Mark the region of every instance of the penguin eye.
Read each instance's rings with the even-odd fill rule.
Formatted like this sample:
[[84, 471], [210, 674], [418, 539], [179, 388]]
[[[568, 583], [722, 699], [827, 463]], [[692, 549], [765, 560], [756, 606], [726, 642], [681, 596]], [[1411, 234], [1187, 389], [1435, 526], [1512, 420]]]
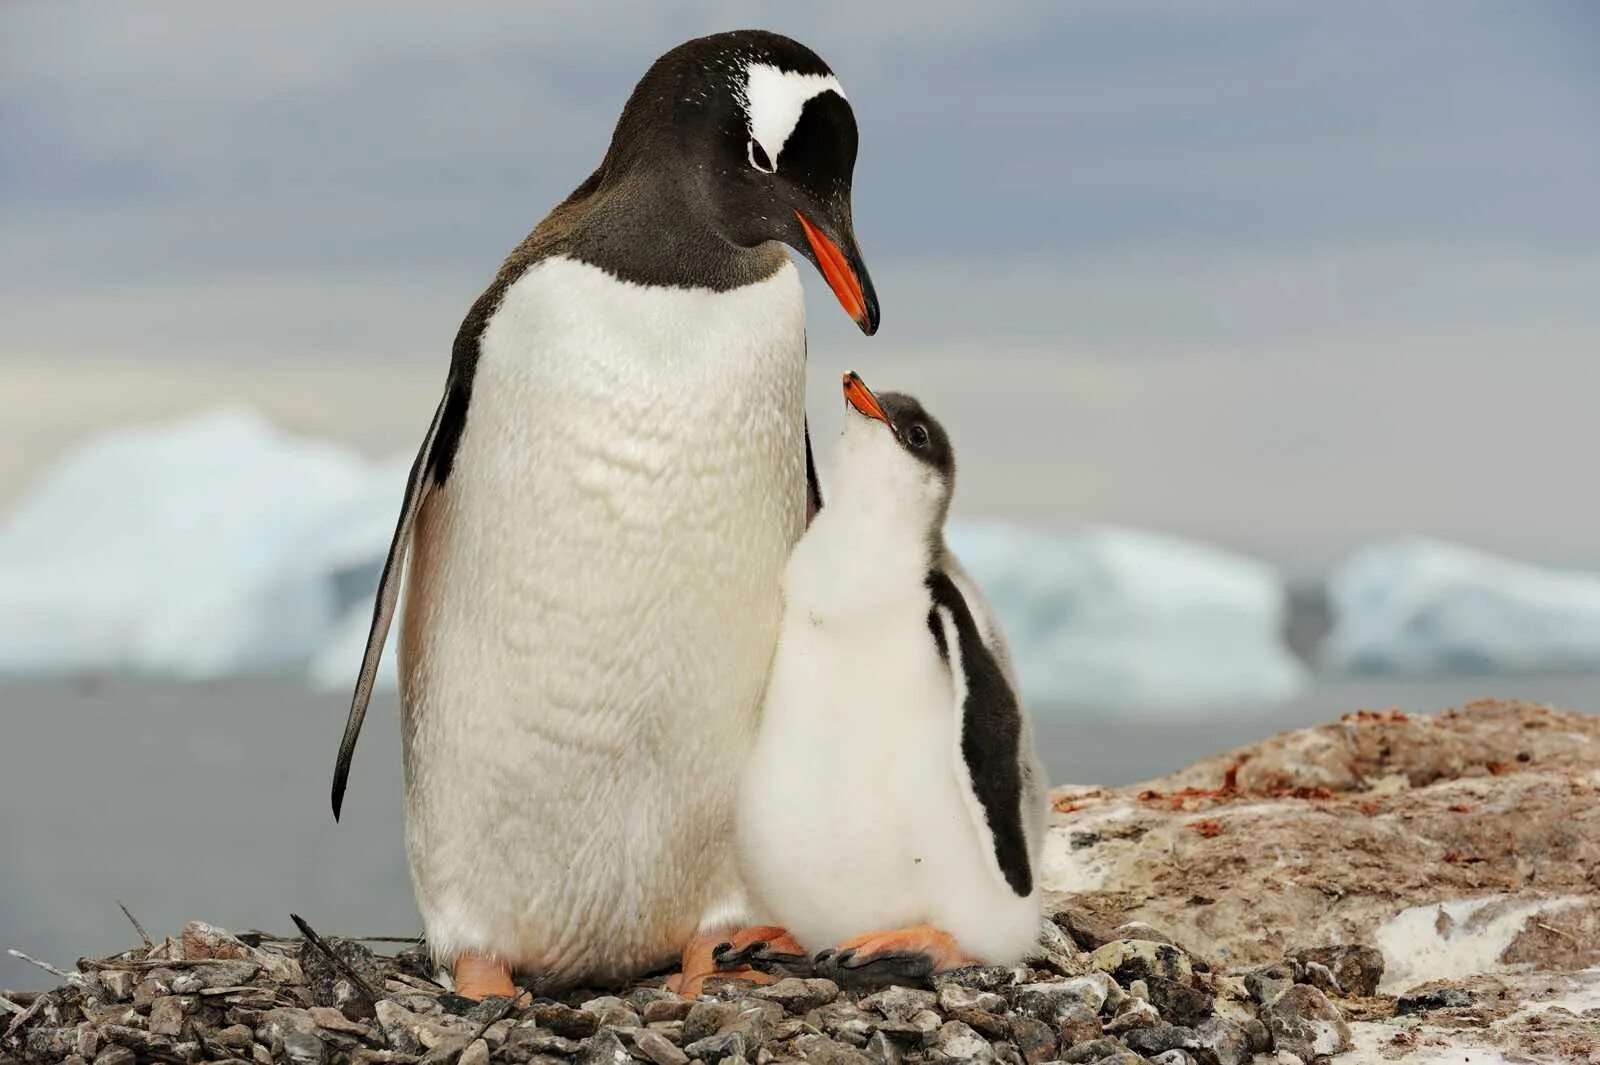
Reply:
[[776, 167], [772, 162], [763, 146], [752, 137], [747, 144], [747, 155], [752, 166], [759, 171], [770, 174], [775, 172]]
[[926, 446], [929, 440], [929, 433], [921, 423], [912, 425], [907, 434], [907, 440], [913, 448], [921, 448]]

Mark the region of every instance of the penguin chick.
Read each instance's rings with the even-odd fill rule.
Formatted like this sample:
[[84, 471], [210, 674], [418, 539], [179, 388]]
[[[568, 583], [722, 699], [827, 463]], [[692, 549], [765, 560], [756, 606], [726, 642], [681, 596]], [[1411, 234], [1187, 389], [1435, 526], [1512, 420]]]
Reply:
[[[784, 572], [785, 607], [759, 734], [742, 780], [739, 835], [746, 878], [773, 922], [786, 928], [828, 974], [855, 984], [920, 979], [932, 971], [974, 963], [1013, 964], [1038, 941], [1040, 915], [1037, 869], [1044, 822], [1046, 786], [1001, 633], [985, 601], [945, 545], [942, 531], [955, 481], [954, 455], [945, 429], [910, 395], [874, 395], [856, 374], [845, 375], [847, 412], [827, 503], [798, 544]], [[724, 960], [759, 964], [759, 950]]]

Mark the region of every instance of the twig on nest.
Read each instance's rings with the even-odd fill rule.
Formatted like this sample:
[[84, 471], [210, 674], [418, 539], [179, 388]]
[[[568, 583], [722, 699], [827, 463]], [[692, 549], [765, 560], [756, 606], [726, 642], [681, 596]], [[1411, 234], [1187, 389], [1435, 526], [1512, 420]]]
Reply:
[[0, 1008], [14, 1014], [19, 1014], [25, 1011], [23, 1007], [0, 994]]
[[330, 960], [375, 1007], [380, 998], [360, 975], [346, 960], [339, 956], [305, 920], [298, 915], [291, 913], [290, 918], [304, 936], [307, 941]]
[[153, 948], [154, 944], [146, 930], [125, 904], [117, 900], [118, 906], [130, 922], [142, 940], [144, 947], [148, 949]]
[[16, 958], [33, 965], [57, 977], [72, 983], [81, 982], [81, 976], [61, 969], [51, 964], [32, 957], [20, 951], [13, 949], [8, 949], [7, 953]]

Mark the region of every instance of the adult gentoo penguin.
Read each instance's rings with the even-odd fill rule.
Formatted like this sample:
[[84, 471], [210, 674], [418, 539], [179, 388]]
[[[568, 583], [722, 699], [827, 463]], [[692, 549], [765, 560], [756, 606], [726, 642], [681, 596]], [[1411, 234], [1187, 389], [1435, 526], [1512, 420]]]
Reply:
[[692, 992], [711, 970], [712, 946], [736, 935], [747, 908], [733, 847], [733, 803], [777, 637], [782, 567], [807, 518], [809, 458], [803, 404], [805, 345], [802, 285], [783, 244], [811, 259], [863, 332], [875, 332], [879, 309], [852, 230], [851, 187], [858, 128], [839, 81], [813, 51], [776, 33], [741, 31], [692, 40], [657, 59], [628, 98], [602, 164], [513, 251], [458, 330], [445, 390], [409, 477], [333, 782], [335, 816], [405, 568], [407, 593], [400, 645], [408, 859], [427, 940], [464, 995], [511, 994], [513, 969], [535, 974], [542, 985], [617, 981], [686, 958], [677, 986]]
[[[1045, 815], [1045, 784], [1001, 633], [981, 595], [945, 545], [942, 530], [954, 484], [954, 457], [947, 433], [912, 396], [872, 394], [855, 374], [845, 375], [847, 416], [825, 506], [795, 549], [784, 576], [785, 610], [760, 730], [742, 785], [738, 832], [750, 886], [768, 917], [819, 958], [831, 976], [864, 981], [912, 977], [973, 962], [1013, 964], [1038, 941], [1040, 914], [1036, 875]], [[753, 961], [777, 953], [753, 944], [723, 956]]]

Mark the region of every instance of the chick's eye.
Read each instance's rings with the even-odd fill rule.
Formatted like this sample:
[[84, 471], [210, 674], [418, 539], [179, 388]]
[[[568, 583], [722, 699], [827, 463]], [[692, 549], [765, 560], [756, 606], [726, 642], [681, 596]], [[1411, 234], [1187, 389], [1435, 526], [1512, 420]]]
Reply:
[[775, 167], [763, 146], [752, 137], [747, 143], [747, 152], [749, 160], [752, 166], [759, 171], [770, 174], [775, 172]]
[[927, 445], [929, 438], [926, 428], [921, 424], [914, 424], [908, 432], [907, 437], [908, 441], [913, 447], [920, 448]]

